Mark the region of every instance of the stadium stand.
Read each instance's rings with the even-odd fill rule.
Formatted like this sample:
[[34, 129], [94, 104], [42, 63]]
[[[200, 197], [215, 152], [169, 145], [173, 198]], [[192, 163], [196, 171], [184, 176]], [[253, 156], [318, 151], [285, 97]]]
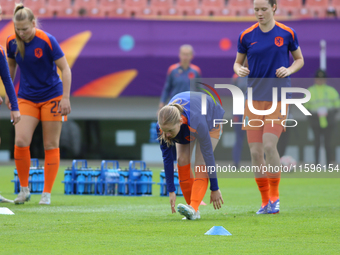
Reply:
[[252, 2], [251, 0], [229, 0], [227, 6], [230, 11], [230, 15], [235, 16], [245, 16], [252, 15], [254, 14]]
[[77, 17], [78, 15], [74, 10], [71, 5], [71, 1], [69, 0], [49, 0], [48, 8], [48, 12], [50, 17]]
[[[197, 0], [177, 0], [176, 6], [177, 14], [183, 16], [190, 16], [195, 15], [195, 10], [199, 8], [199, 1]], [[198, 14], [200, 14], [199, 12]]]
[[306, 0], [305, 8], [306, 8], [310, 16], [314, 18], [322, 18], [326, 17], [327, 11], [327, 9], [329, 5], [329, 0]]
[[171, 8], [173, 8], [173, 1], [171, 0], [151, 0], [150, 3], [150, 8], [152, 12], [153, 15], [160, 16], [169, 15], [170, 13]]
[[74, 0], [73, 10], [80, 16], [98, 17], [100, 13], [99, 14], [99, 9], [98, 5], [97, 0]]
[[202, 0], [201, 9], [202, 7], [203, 13], [204, 15], [209, 16], [217, 16], [222, 15], [222, 11], [225, 6], [225, 1], [223, 0]]

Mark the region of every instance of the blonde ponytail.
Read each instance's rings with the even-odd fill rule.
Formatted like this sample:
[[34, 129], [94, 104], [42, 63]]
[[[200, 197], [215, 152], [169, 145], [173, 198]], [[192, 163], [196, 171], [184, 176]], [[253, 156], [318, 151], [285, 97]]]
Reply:
[[[17, 3], [14, 10], [13, 22], [18, 21], [22, 21], [27, 19], [31, 22], [35, 21], [36, 19], [31, 9], [30, 9], [26, 7], [21, 3]], [[15, 28], [16, 42], [17, 46], [17, 50], [20, 54], [22, 58], [23, 59], [24, 59], [25, 51], [25, 47], [24, 42], [20, 37]]]

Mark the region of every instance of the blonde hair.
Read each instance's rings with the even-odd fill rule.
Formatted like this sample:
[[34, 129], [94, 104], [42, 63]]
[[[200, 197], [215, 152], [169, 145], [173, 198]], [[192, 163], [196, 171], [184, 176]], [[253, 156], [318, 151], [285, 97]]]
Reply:
[[[168, 125], [175, 125], [179, 123], [181, 118], [181, 114], [183, 113], [185, 109], [184, 106], [188, 103], [182, 104], [182, 99], [176, 99], [176, 100], [169, 104], [161, 108], [158, 115], [158, 120], [159, 126]], [[165, 141], [168, 147], [172, 145], [174, 145], [174, 141], [166, 137], [164, 132], [162, 130], [161, 133], [159, 137], [158, 138], [161, 142]]]
[[[13, 22], [18, 21], [22, 21], [27, 19], [31, 22], [36, 21], [36, 19], [31, 9], [30, 9], [26, 7], [21, 3], [17, 3], [14, 10]], [[16, 30], [15, 31], [17, 48], [17, 52], [18, 50], [20, 54], [22, 58], [23, 59], [24, 59], [25, 51], [25, 46], [23, 41], [20, 37]]]
[[184, 49], [189, 49], [190, 50], [192, 54], [194, 54], [194, 50], [192, 46], [189, 44], [183, 44], [185, 45], [181, 45], [180, 48], [180, 52]]

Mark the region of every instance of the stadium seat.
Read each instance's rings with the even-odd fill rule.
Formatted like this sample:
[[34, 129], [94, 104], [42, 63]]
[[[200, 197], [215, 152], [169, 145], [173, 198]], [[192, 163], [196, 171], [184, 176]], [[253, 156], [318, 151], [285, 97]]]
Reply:
[[15, 6], [15, 1], [13, 0], [1, 0], [0, 2], [2, 9], [2, 15], [5, 17], [11, 17], [13, 14]]
[[228, 6], [229, 14], [233, 16], [245, 16], [252, 15], [254, 14], [253, 7], [253, 1], [249, 0], [229, 0], [228, 2]]
[[73, 7], [75, 12], [80, 16], [98, 17], [99, 15], [99, 8], [97, 0], [74, 0], [74, 4]]
[[334, 8], [339, 8], [340, 6], [340, 0], [331, 0], [331, 6], [336, 7]]
[[54, 17], [77, 17], [77, 14], [71, 5], [71, 0], [49, 0], [48, 9], [49, 16]]
[[322, 18], [326, 17], [328, 5], [328, 0], [306, 0], [305, 7], [307, 10], [310, 16], [316, 18]]
[[338, 17], [339, 15], [340, 17], [340, 0], [332, 0], [331, 3], [331, 5], [329, 6], [333, 7]]
[[283, 15], [291, 17], [300, 17], [302, 9], [303, 8], [302, 1], [292, 0], [279, 0], [278, 3], [278, 9], [276, 13], [278, 15]]
[[30, 8], [34, 14], [35, 16], [40, 17], [45, 17], [49, 15], [48, 10], [46, 6], [47, 6], [46, 0], [25, 0], [24, 2], [24, 6]]
[[105, 17], [113, 16], [116, 17], [123, 15], [124, 10], [122, 7], [122, 0], [100, 0], [99, 4], [99, 8], [100, 16]]
[[225, 1], [223, 0], [202, 0], [201, 7], [203, 11], [204, 15], [209, 16], [217, 16], [222, 15], [221, 11], [225, 6]]
[[202, 13], [202, 11], [198, 13], [197, 14], [197, 10], [201, 10], [199, 8], [199, 1], [197, 0], [177, 0], [176, 6], [177, 14], [178, 15], [182, 16], [186, 16], [201, 15]]
[[150, 8], [153, 14], [153, 15], [158, 16], [170, 15], [169, 11], [173, 6], [173, 1], [171, 0], [151, 0], [150, 4]]
[[147, 7], [147, 0], [125, 0], [125, 2], [123, 14], [128, 17], [134, 17], [143, 16], [143, 12]]

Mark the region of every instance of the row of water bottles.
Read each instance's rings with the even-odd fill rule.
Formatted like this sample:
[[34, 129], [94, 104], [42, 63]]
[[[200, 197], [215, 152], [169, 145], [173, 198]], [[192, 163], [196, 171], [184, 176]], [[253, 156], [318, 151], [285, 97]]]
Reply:
[[[169, 194], [167, 190], [166, 180], [165, 171], [163, 170], [161, 170], [160, 177], [160, 183], [157, 184], [160, 185], [160, 195], [163, 196], [168, 196]], [[181, 190], [179, 182], [178, 173], [177, 169], [175, 169], [174, 172], [174, 184], [176, 189], [175, 194], [178, 196], [183, 196], [183, 194]]]
[[[30, 193], [35, 194], [39, 194], [43, 192], [44, 186], [44, 168], [43, 166], [39, 166], [39, 161], [36, 157], [31, 159], [31, 164], [29, 172], [29, 180], [28, 187], [30, 191]], [[17, 169], [14, 169], [14, 180], [10, 181], [14, 183], [14, 193], [17, 194], [20, 192], [20, 181], [18, 175]]]
[[[103, 160], [100, 168], [93, 169], [87, 166], [87, 160], [74, 160], [71, 168], [66, 169], [64, 173], [65, 194], [73, 194], [82, 195], [86, 194], [99, 195], [152, 195], [152, 171], [146, 168], [145, 162], [141, 161], [130, 161], [129, 168], [130, 169], [120, 170], [118, 161], [112, 160]], [[138, 162], [140, 165], [139, 169], [135, 167]]]

